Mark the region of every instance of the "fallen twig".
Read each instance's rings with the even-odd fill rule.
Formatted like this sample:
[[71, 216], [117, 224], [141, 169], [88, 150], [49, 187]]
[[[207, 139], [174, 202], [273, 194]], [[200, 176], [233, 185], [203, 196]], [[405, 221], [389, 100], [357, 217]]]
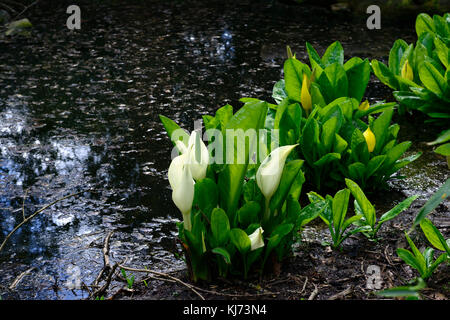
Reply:
[[46, 209], [52, 206], [57, 203], [66, 199], [80, 194], [86, 191], [82, 191], [80, 192], [74, 193], [59, 199], [45, 206], [38, 210], [28, 217], [26, 218], [13, 229], [5, 238], [0, 246], [0, 252], [1, 252], [9, 238], [21, 227], [25, 224], [31, 220], [37, 215]]
[[316, 297], [319, 292], [318, 288], [313, 282], [313, 284], [315, 288], [309, 297], [308, 300], [314, 300], [315, 296]]
[[104, 243], [103, 250], [102, 248], [104, 265], [103, 267], [100, 271], [93, 284], [92, 285], [96, 287], [98, 287], [98, 285], [102, 277], [106, 271], [112, 269], [112, 267], [110, 263], [109, 254], [110, 248], [109, 243], [112, 236], [114, 232], [114, 230], [113, 230], [109, 232], [105, 238]]
[[328, 300], [334, 300], [341, 299], [350, 294], [353, 292], [353, 289], [350, 285], [349, 287], [342, 291], [330, 297]]
[[181, 280], [175, 277], [168, 274], [151, 270], [145, 269], [138, 269], [125, 266], [121, 265], [119, 265], [120, 268], [125, 270], [137, 272], [144, 272], [154, 274], [161, 277], [165, 277], [178, 283], [186, 287], [192, 291], [203, 300], [205, 300], [205, 298], [196, 290], [200, 289]]
[[14, 290], [15, 288], [20, 282], [24, 277], [30, 273], [36, 268], [34, 267], [32, 267], [28, 269], [20, 274], [16, 278], [9, 287], [10, 290]]

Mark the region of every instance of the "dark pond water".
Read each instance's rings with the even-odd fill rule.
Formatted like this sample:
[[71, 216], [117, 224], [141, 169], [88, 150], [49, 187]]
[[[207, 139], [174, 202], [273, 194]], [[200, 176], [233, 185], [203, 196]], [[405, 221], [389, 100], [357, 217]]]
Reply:
[[[281, 75], [286, 43], [290, 44], [300, 59], [305, 59], [304, 41], [310, 41], [322, 54], [328, 44], [336, 40], [343, 42], [346, 55], [385, 59], [394, 39], [401, 37], [410, 42], [414, 40], [413, 21], [387, 22], [379, 32], [366, 30], [364, 17], [352, 17], [345, 13], [334, 13], [325, 8], [292, 6], [269, 1], [135, 1], [80, 5], [82, 13], [82, 29], [73, 33], [65, 27], [67, 3], [57, 2], [29, 9], [28, 16], [34, 25], [31, 38], [0, 38], [0, 241], [22, 220], [22, 200], [26, 190], [25, 214], [29, 215], [47, 203], [74, 192], [87, 191], [78, 196], [64, 201], [43, 212], [15, 234], [0, 255], [0, 294], [1, 298], [44, 299], [79, 299], [87, 296], [86, 291], [68, 289], [78, 275], [84, 283], [91, 284], [103, 266], [102, 253], [103, 240], [108, 231], [115, 230], [111, 243], [111, 255], [115, 262], [127, 257], [127, 264], [167, 271], [184, 268], [184, 263], [173, 256], [175, 228], [179, 215], [171, 200], [171, 194], [166, 176], [170, 158], [171, 145], [158, 119], [158, 114], [169, 116], [188, 129], [192, 129], [195, 120], [227, 103], [239, 108], [238, 98], [248, 96], [270, 100], [272, 87]], [[401, 182], [393, 182], [394, 194], [388, 202], [395, 202], [408, 194], [421, 193], [424, 200], [446, 179], [445, 162], [430, 151], [423, 143], [433, 139], [436, 131], [403, 120], [401, 135], [417, 142], [415, 149], [425, 151], [423, 158], [404, 172], [409, 177]], [[366, 95], [373, 101], [383, 99], [390, 94], [379, 82], [372, 82]], [[33, 268], [13, 292], [7, 288], [18, 275], [29, 268]]]

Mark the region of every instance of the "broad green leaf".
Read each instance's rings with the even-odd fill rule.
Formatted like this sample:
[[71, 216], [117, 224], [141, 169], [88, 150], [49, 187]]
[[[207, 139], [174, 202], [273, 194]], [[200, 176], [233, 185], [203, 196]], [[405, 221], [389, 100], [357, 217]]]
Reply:
[[297, 102], [301, 102], [300, 95], [301, 97], [301, 90], [303, 78], [303, 73], [306, 72], [309, 77], [310, 75], [309, 67], [298, 60], [294, 58], [286, 60], [284, 64], [284, 69], [285, 89], [290, 99], [291, 99]]
[[336, 41], [329, 46], [321, 59], [325, 67], [329, 66], [335, 63], [337, 63], [342, 66], [344, 61], [344, 51], [342, 46], [340, 42]]
[[322, 62], [322, 60], [315, 49], [314, 49], [310, 43], [306, 42], [306, 47], [308, 54], [310, 62], [312, 69], [316, 68], [318, 66], [323, 69], [325, 68], [325, 66]]
[[194, 186], [195, 190], [194, 195], [193, 206], [198, 206], [201, 211], [209, 218], [213, 209], [217, 207], [218, 203], [218, 191], [217, 186], [214, 181], [208, 178], [206, 178], [196, 182]]
[[432, 223], [429, 219], [425, 218], [420, 222], [420, 226], [424, 234], [428, 240], [433, 246], [439, 250], [444, 251], [446, 251], [449, 256], [450, 256], [450, 249], [447, 244], [441, 233], [439, 231]]
[[371, 69], [369, 60], [367, 59], [363, 60], [357, 57], [353, 57], [344, 64], [344, 68], [346, 72], [348, 81], [348, 96], [355, 98], [360, 103], [363, 97], [370, 78]]
[[324, 74], [325, 73], [329, 81], [332, 88], [332, 95], [333, 99], [341, 97], [346, 97], [348, 94], [348, 79], [345, 70], [341, 64], [337, 63], [329, 64], [324, 70]]
[[280, 209], [284, 202], [289, 192], [291, 187], [297, 176], [303, 164], [303, 160], [294, 160], [285, 164], [280, 181], [278, 188], [275, 193], [272, 197], [270, 201], [270, 208], [272, 212], [277, 209]]
[[228, 104], [218, 109], [215, 116], [216, 118], [219, 122], [222, 129], [222, 130], [227, 127], [226, 126], [229, 120], [232, 118], [233, 114], [233, 107], [230, 105]]
[[384, 155], [380, 155], [374, 157], [369, 161], [365, 170], [365, 177], [371, 177], [382, 165], [386, 158], [386, 156]]
[[230, 225], [229, 220], [227, 214], [223, 210], [219, 208], [215, 208], [211, 214], [211, 228], [212, 234], [218, 245], [221, 246], [225, 245], [228, 240], [230, 229]]
[[387, 212], [382, 215], [379, 220], [379, 224], [383, 223], [394, 218], [399, 214], [408, 208], [409, 208], [413, 201], [414, 201], [418, 198], [417, 194], [416, 196], [412, 196], [406, 199]]
[[360, 162], [356, 162], [351, 164], [348, 166], [348, 172], [350, 177], [355, 180], [362, 180], [365, 175], [365, 170], [366, 166], [362, 163]]
[[243, 188], [244, 201], [247, 202], [253, 201], [260, 202], [263, 198], [263, 196], [255, 180], [251, 179], [246, 182]]
[[389, 68], [384, 64], [383, 63], [376, 60], [372, 60], [371, 63], [372, 69], [374, 73], [380, 81], [389, 87], [394, 90], [398, 90], [399, 89], [399, 85], [398, 81], [395, 77], [395, 76]]
[[441, 75], [437, 69], [429, 62], [425, 62], [419, 66], [419, 75], [422, 82], [426, 88], [434, 93], [439, 96], [444, 96], [446, 89], [446, 82], [443, 75]]
[[229, 252], [224, 248], [218, 247], [213, 249], [212, 248], [211, 252], [220, 255], [224, 259], [225, 263], [230, 264], [231, 264], [231, 258]]
[[333, 217], [333, 221], [334, 227], [336, 234], [338, 234], [345, 219], [346, 213], [347, 215], [348, 204], [350, 193], [351, 192], [347, 189], [343, 189], [338, 191], [335, 195], [333, 199], [332, 205]]
[[436, 51], [439, 58], [443, 65], [447, 68], [449, 67], [450, 54], [450, 50], [440, 39], [436, 37], [434, 40], [434, 43], [436, 47]]
[[272, 93], [272, 97], [278, 105], [279, 104], [280, 104], [282, 100], [286, 98], [287, 96], [287, 94], [285, 90], [285, 80], [283, 79], [281, 79], [274, 85]]
[[376, 292], [376, 294], [381, 296], [388, 297], [403, 297], [414, 298], [419, 299], [420, 297], [418, 291], [423, 289], [427, 286], [425, 282], [422, 278], [418, 278], [417, 280], [417, 284], [414, 286], [404, 286], [396, 287]]
[[440, 134], [437, 139], [432, 142], [428, 143], [428, 145], [433, 145], [440, 144], [445, 142], [450, 141], [450, 129], [449, 129], [440, 133]]
[[413, 228], [415, 227], [432, 211], [444, 200], [450, 196], [450, 178], [446, 180], [446, 181], [431, 197], [420, 210], [415, 219], [413, 224]]
[[333, 148], [333, 152], [341, 154], [347, 149], [348, 144], [340, 135], [336, 133], [335, 136], [335, 143]]
[[249, 251], [251, 247], [251, 243], [250, 239], [243, 229], [235, 228], [230, 231], [230, 239], [231, 241], [241, 254], [244, 255]]
[[326, 207], [328, 203], [324, 200], [322, 200], [317, 202], [311, 203], [302, 209], [300, 211], [296, 225], [298, 229], [302, 227], [314, 219], [321, 214]]
[[401, 248], [397, 248], [397, 255], [406, 263], [418, 271], [421, 276], [425, 275], [425, 271], [421, 265], [421, 264], [412, 253], [408, 250]]
[[426, 32], [429, 32], [434, 33], [435, 29], [434, 28], [434, 24], [433, 20], [428, 14], [422, 13], [421, 12], [416, 19], [416, 23], [415, 25], [417, 36], [419, 36]]
[[445, 156], [450, 156], [450, 143], [446, 143], [446, 144], [441, 145], [434, 150], [435, 153]]
[[[226, 211], [231, 221], [234, 221], [234, 216], [237, 209], [238, 202], [241, 195], [244, 178], [248, 167], [250, 146], [252, 146], [256, 143], [255, 139], [251, 139], [246, 149], [238, 143], [233, 143], [233, 148], [227, 145], [226, 152], [226, 158], [227, 162], [224, 166], [224, 169], [219, 173], [218, 180], [220, 207]], [[226, 126], [225, 139], [234, 141], [235, 139], [228, 139], [230, 134], [238, 134], [240, 128], [244, 134], [249, 128], [257, 132], [264, 127], [265, 119], [267, 111], [267, 103], [259, 101], [246, 103], [228, 122]], [[244, 164], [238, 163], [238, 159], [244, 157]]]
[[187, 132], [179, 127], [174, 121], [162, 115], [158, 115], [169, 137], [174, 145], [176, 141], [180, 140], [181, 141], [187, 146], [189, 138], [189, 136]]
[[343, 225], [342, 226], [342, 232], [343, 232], [352, 224], [356, 222], [362, 218], [364, 216], [359, 214], [351, 217], [344, 221]]
[[420, 267], [419, 271], [423, 273], [425, 273], [426, 268], [425, 259], [423, 255], [419, 250], [411, 239], [405, 231], [405, 236], [409, 245], [412, 250], [413, 255], [414, 254], [416, 261], [419, 265]]
[[337, 117], [333, 117], [328, 120], [324, 123], [322, 127], [321, 140], [327, 152], [330, 152], [333, 146], [336, 132], [338, 132], [337, 128], [338, 124], [338, 119]]
[[321, 167], [325, 166], [334, 161], [339, 160], [341, 159], [341, 155], [338, 153], [329, 153], [325, 155], [318, 160], [313, 163], [314, 166], [317, 167]]
[[397, 40], [396, 40], [391, 50], [390, 49], [389, 60], [389, 68], [393, 74], [398, 75], [402, 74], [401, 73], [401, 61], [404, 54], [408, 47], [408, 45], [404, 40], [400, 39], [399, 39]]
[[302, 170], [299, 170], [299, 171], [291, 186], [289, 191], [289, 195], [293, 197], [296, 201], [299, 199], [301, 191], [303, 184], [305, 181], [306, 180], [304, 174]]
[[359, 186], [353, 181], [349, 179], [345, 179], [346, 184], [355, 199], [360, 207], [366, 219], [368, 224], [373, 228], [374, 225], [376, 220], [376, 214], [375, 209]]
[[237, 212], [237, 216], [238, 220], [241, 225], [246, 227], [252, 223], [254, 223], [259, 222], [260, 218], [261, 207], [259, 203], [254, 201], [252, 201], [244, 204]]
[[385, 111], [373, 122], [372, 128], [372, 132], [374, 133], [376, 139], [376, 143], [373, 153], [378, 154], [380, 150], [384, 147], [389, 128], [393, 113], [393, 109], [389, 109]]

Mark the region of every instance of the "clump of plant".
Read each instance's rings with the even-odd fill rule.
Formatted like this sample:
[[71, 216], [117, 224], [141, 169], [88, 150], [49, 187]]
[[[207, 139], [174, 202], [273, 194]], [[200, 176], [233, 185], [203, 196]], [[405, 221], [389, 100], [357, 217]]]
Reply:
[[[267, 103], [253, 100], [248, 102], [233, 115], [232, 107], [228, 105], [219, 109], [214, 117], [205, 117], [209, 144], [207, 148], [195, 130], [190, 136], [171, 120], [165, 117], [160, 117], [169, 135], [181, 154], [173, 159], [168, 171], [169, 182], [172, 188], [172, 199], [183, 215], [183, 222], [178, 224], [179, 238], [182, 244], [192, 279], [196, 281], [200, 279], [208, 280], [215, 276], [226, 277], [230, 275], [247, 277], [251, 269], [262, 273], [267, 263], [279, 262], [289, 253], [297, 230], [319, 215], [326, 203], [315, 203], [301, 209], [298, 200], [304, 179], [301, 169], [303, 160], [287, 161], [288, 156], [298, 146], [294, 145], [272, 148], [257, 134], [251, 134], [263, 129], [268, 108]], [[271, 153], [262, 156], [260, 160], [252, 158], [252, 146], [257, 146], [256, 150], [263, 149]], [[229, 145], [229, 141], [237, 142]]]
[[[418, 285], [392, 288], [382, 291], [376, 294], [389, 297], [397, 297], [402, 296], [417, 299], [420, 297], [418, 291], [426, 287], [425, 279], [429, 278], [440, 265], [445, 262], [450, 263], [450, 239], [445, 240], [441, 233], [426, 216], [436, 208], [442, 201], [450, 196], [450, 179], [447, 180], [432, 196], [422, 207], [414, 220], [410, 233], [418, 224], [429, 243], [435, 248], [428, 247], [420, 251], [407, 233], [404, 234], [411, 250], [400, 248], [397, 249], [397, 254], [402, 260], [413, 268], [419, 273], [420, 277], [412, 280]], [[443, 252], [435, 259], [435, 250]]]
[[[384, 214], [377, 220], [375, 209], [359, 186], [353, 180], [346, 179], [347, 188], [338, 191], [334, 197], [327, 195], [325, 198], [314, 192], [307, 193], [311, 203], [319, 203], [326, 201], [326, 205], [325, 209], [321, 211], [320, 216], [329, 228], [332, 240], [332, 248], [339, 248], [344, 240], [350, 236], [357, 233], [362, 233], [371, 240], [377, 240], [377, 234], [383, 223], [393, 219], [410, 206], [417, 196], [413, 196], [406, 199]], [[346, 218], [349, 205], [350, 193], [354, 198], [354, 204], [355, 214], [348, 218]], [[348, 230], [354, 224], [355, 228]]]
[[340, 42], [334, 42], [327, 49], [321, 58], [317, 52], [310, 43], [306, 43], [308, 53], [311, 67], [308, 65], [298, 60], [288, 46], [288, 58], [284, 64], [284, 78], [276, 83], [273, 90], [273, 97], [278, 104], [287, 98], [291, 104], [295, 102], [299, 103], [305, 112], [306, 117], [310, 114], [314, 106], [318, 106], [323, 107], [340, 97], [348, 97], [353, 98], [360, 103], [364, 95], [371, 74], [370, 64], [368, 60], [354, 57], [344, 63], [344, 51]]
[[376, 76], [386, 85], [393, 89], [395, 97], [402, 107], [401, 111], [408, 109], [417, 109], [427, 114], [434, 121], [442, 121], [450, 118], [449, 110], [450, 100], [450, 88], [447, 81], [448, 75], [450, 36], [450, 13], [443, 16], [435, 15], [431, 18], [428, 14], [420, 14], [416, 20], [416, 30], [418, 38], [415, 46], [400, 39], [395, 42], [389, 54], [389, 67], [376, 60], [371, 61], [372, 68]]
[[[319, 191], [323, 188], [337, 189], [343, 185], [345, 177], [355, 181], [363, 188], [381, 188], [400, 169], [416, 159], [421, 153], [405, 158], [401, 158], [410, 146], [412, 142], [405, 142], [397, 143], [397, 135], [400, 129], [398, 124], [391, 124], [394, 104], [378, 104], [371, 107], [367, 101], [361, 104], [354, 98], [341, 97], [323, 107], [316, 105], [307, 118], [303, 117], [304, 111], [298, 103], [290, 103], [286, 98], [267, 115], [266, 128], [278, 130], [279, 145], [300, 144], [291, 157], [306, 159], [304, 168], [307, 181], [313, 185], [315, 189]], [[375, 120], [371, 113], [381, 113]], [[363, 116], [368, 116], [368, 124], [362, 120]]]

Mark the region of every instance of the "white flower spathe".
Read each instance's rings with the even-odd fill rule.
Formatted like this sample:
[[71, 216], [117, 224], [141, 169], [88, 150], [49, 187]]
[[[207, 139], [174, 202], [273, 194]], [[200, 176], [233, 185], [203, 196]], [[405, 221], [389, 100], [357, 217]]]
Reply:
[[269, 201], [277, 189], [279, 185], [284, 167], [286, 159], [289, 154], [297, 145], [290, 145], [286, 146], [279, 147], [272, 151], [263, 161], [258, 169], [256, 176], [256, 180], [257, 184], [267, 201]]
[[262, 235], [264, 231], [262, 228], [263, 227], [260, 227], [253, 232], [253, 233], [248, 236], [251, 242], [251, 251], [253, 251], [264, 246], [264, 240]]

